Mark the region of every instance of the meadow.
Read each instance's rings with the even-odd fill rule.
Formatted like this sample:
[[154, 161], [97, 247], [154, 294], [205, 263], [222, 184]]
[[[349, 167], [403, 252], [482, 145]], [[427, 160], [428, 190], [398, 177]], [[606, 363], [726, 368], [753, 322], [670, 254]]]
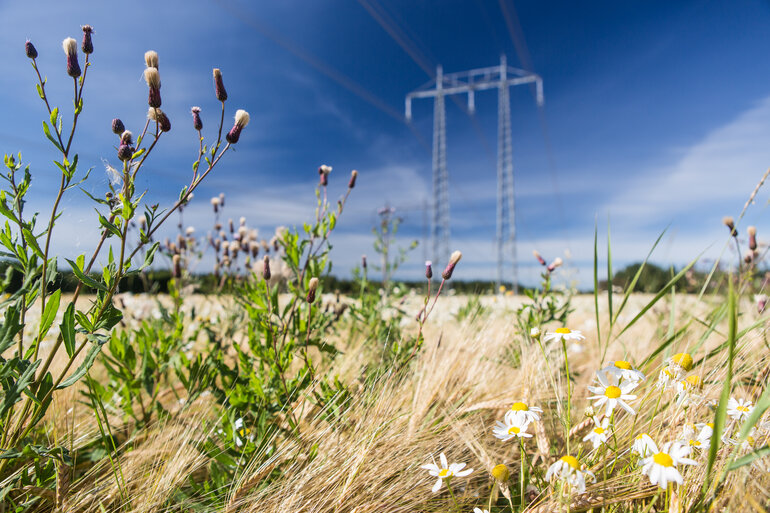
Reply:
[[[695, 262], [669, 272], [668, 281], [651, 294], [634, 293], [650, 255], [639, 255], [640, 267], [622, 283], [600, 288], [600, 273], [613, 277], [611, 249], [599, 256], [599, 234], [595, 233], [594, 293], [582, 294], [563, 284], [564, 262], [535, 255], [542, 268], [541, 283], [516, 297], [502, 291], [455, 295], [451, 285], [464, 277], [462, 254], [457, 250], [441, 270], [426, 262], [423, 284], [410, 288], [389, 279], [408, 255], [394, 246], [398, 221], [386, 216], [375, 230], [374, 252], [385, 269], [363, 260], [353, 273], [352, 291], [343, 295], [331, 288], [329, 251], [338, 223], [345, 223], [345, 204], [366, 173], [342, 173], [324, 164], [317, 169], [318, 187], [307, 196], [316, 206], [314, 218], [262, 237], [246, 220], [226, 220], [226, 195], [210, 198], [212, 226], [205, 236], [180, 224], [174, 239], [157, 240], [212, 170], [227, 172], [227, 152], [248, 136], [249, 114], [231, 107], [221, 70], [214, 69], [212, 93], [222, 105], [211, 130], [205, 113], [193, 106], [190, 122], [200, 142], [189, 179], [172, 206], [145, 205], [135, 179], [172, 124], [162, 109], [159, 55], [146, 53], [147, 123], [134, 134], [117, 118], [112, 124], [120, 168], [104, 197], [89, 196], [97, 210], [93, 228], [101, 237], [95, 249], [79, 255], [54, 255], [50, 246], [63, 197], [88, 178], [72, 145], [80, 111], [87, 107], [86, 82], [93, 45], [90, 27], [84, 26], [82, 40], [64, 40], [61, 72], [51, 77], [74, 82], [73, 114], [62, 114], [48, 96], [32, 42], [24, 46], [38, 80], [45, 137], [61, 157], [53, 164], [62, 181], [49, 213], [27, 212], [24, 197], [35, 182], [21, 155], [5, 155], [0, 212], [7, 220], [0, 232], [7, 272], [3, 283], [0, 376], [3, 392], [0, 413], [0, 502], [2, 511], [445, 512], [631, 512], [766, 511], [770, 505], [770, 398], [764, 258], [767, 248], [753, 227], [740, 227], [741, 217], [724, 219], [726, 246], [737, 248], [736, 263], [694, 275]], [[172, 275], [166, 294], [125, 292], [127, 279], [149, 281], [152, 265], [167, 264]], [[205, 279], [190, 271], [206, 251], [215, 255], [214, 269]], [[62, 291], [64, 270], [76, 279], [74, 291]], [[743, 210], [761, 193], [761, 178]]]

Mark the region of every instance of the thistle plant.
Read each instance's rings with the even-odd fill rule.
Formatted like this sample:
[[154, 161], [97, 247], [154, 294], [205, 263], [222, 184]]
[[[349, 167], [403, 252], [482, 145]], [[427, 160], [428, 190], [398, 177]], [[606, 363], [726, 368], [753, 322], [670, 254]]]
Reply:
[[[118, 118], [113, 121], [111, 129], [117, 136], [117, 167], [109, 167], [115, 178], [102, 198], [89, 195], [96, 205], [100, 237], [92, 252], [64, 258], [79, 283], [68, 303], [63, 304], [60, 283], [59, 258], [53, 254], [51, 241], [61, 210], [62, 198], [85, 181], [90, 173], [80, 170], [78, 155], [73, 145], [80, 115], [85, 107], [85, 84], [93, 63], [91, 59], [94, 50], [93, 27], [84, 26], [81, 49], [85, 56], [81, 68], [77, 42], [72, 38], [64, 39], [63, 46], [66, 59], [63, 66], [73, 83], [73, 112], [70, 119], [58, 108], [46, 90], [47, 82], [37, 64], [38, 51], [30, 41], [25, 44], [25, 52], [37, 77], [37, 92], [45, 107], [46, 119], [43, 123], [43, 134], [59, 155], [54, 162], [60, 180], [49, 215], [40, 223], [40, 214], [25, 211], [25, 197], [32, 184], [32, 173], [20, 157], [5, 155], [3, 179], [7, 182], [0, 193], [0, 213], [8, 220], [0, 232], [0, 241], [5, 249], [4, 256], [23, 278], [22, 286], [3, 301], [3, 327], [0, 331], [0, 353], [14, 348], [13, 356], [0, 360], [3, 402], [0, 412], [1, 438], [0, 479], [5, 479], [4, 485], [25, 486], [33, 477], [22, 467], [31, 461], [56, 461], [60, 464], [71, 464], [71, 456], [65, 448], [42, 437], [41, 424], [56, 393], [85, 379], [123, 314], [112, 302], [123, 281], [151, 264], [159, 244], [150, 241], [168, 218], [191, 198], [194, 191], [237, 141], [237, 137], [226, 142], [221, 140], [221, 122], [216, 142], [207, 146], [198, 126], [199, 149], [193, 163], [193, 174], [188, 185], [183, 187], [176, 202], [163, 210], [157, 205], [143, 206], [142, 201], [146, 191], [136, 191], [136, 179], [164, 133], [172, 129], [168, 115], [160, 109], [160, 77], [157, 67], [157, 54], [146, 54], [149, 111], [145, 125], [136, 138]], [[139, 224], [139, 240], [133, 249], [129, 248], [129, 229], [143, 210], [143, 222]], [[32, 332], [26, 318], [31, 309], [40, 309], [40, 326]], [[246, 125], [249, 116], [240, 110], [236, 120], [239, 132]], [[52, 329], [59, 331], [50, 347], [43, 348], [43, 341]], [[78, 301], [85, 292], [96, 293], [88, 305], [81, 306]], [[94, 407], [99, 423], [108, 423], [103, 409]], [[98, 271], [96, 261], [106, 252], [106, 264]], [[61, 325], [54, 329], [54, 319], [64, 309]], [[135, 261], [140, 254], [144, 254], [143, 263]]]

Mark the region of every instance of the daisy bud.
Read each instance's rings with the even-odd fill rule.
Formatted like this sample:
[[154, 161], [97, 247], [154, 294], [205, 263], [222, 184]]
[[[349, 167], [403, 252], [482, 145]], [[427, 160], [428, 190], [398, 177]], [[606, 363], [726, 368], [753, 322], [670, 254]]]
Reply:
[[756, 228], [753, 226], [749, 226], [747, 230], [747, 232], [749, 236], [749, 249], [753, 251], [757, 249], [756, 232]]
[[491, 473], [495, 480], [501, 483], [507, 483], [510, 477], [510, 472], [505, 464], [498, 464], [492, 469]]
[[67, 74], [71, 77], [76, 78], [81, 75], [81, 69], [78, 62], [77, 55], [77, 43], [75, 39], [71, 38], [67, 38], [63, 40], [62, 45], [64, 51], [67, 57]]
[[157, 122], [161, 132], [168, 132], [171, 128], [171, 124], [169, 119], [165, 113], [158, 108], [149, 107], [148, 112], [148, 119], [152, 120]]
[[203, 127], [202, 121], [200, 117], [200, 107], [194, 106], [191, 111], [193, 118], [193, 125], [195, 130], [201, 131]]
[[425, 276], [428, 280], [432, 279], [433, 275], [432, 266], [432, 262], [428, 259], [425, 263]]
[[27, 40], [25, 44], [25, 48], [26, 56], [31, 59], [35, 59], [38, 57], [38, 53], [31, 41]]
[[318, 278], [314, 277], [309, 280], [308, 285], [308, 289], [307, 293], [306, 300], [308, 304], [312, 304], [315, 300], [317, 287], [318, 287]]
[[123, 123], [119, 118], [116, 118], [112, 120], [112, 123], [111, 128], [114, 134], [120, 135], [125, 131], [125, 127]]
[[545, 266], [547, 265], [545, 260], [540, 254], [537, 250], [533, 250], [533, 254], [534, 256], [538, 261], [541, 265]]
[[238, 142], [242, 130], [249, 122], [250, 118], [249, 114], [244, 110], [240, 109], [235, 112], [235, 124], [225, 137], [229, 144], [234, 144]]
[[130, 160], [134, 152], [134, 148], [128, 144], [123, 143], [119, 145], [117, 156], [122, 161], [126, 161]]
[[122, 144], [132, 145], [133, 143], [132, 137], [133, 133], [127, 130], [124, 130], [121, 134], [120, 140], [121, 139]]
[[83, 37], [81, 48], [84, 54], [89, 54], [93, 53], [93, 49], [92, 38], [91, 34], [93, 33], [93, 28], [89, 25], [84, 25], [82, 28], [84, 34]]
[[222, 102], [226, 101], [228, 97], [223, 82], [222, 74], [220, 69], [214, 67], [213, 72], [215, 90], [215, 94], [217, 99]]
[[530, 337], [535, 340], [539, 339], [541, 335], [541, 331], [539, 327], [532, 327], [530, 331]]
[[442, 274], [442, 278], [445, 280], [449, 280], [453, 273], [455, 267], [462, 257], [462, 253], [459, 251], [454, 251], [451, 255], [448, 263]]
[[328, 176], [332, 170], [332, 167], [327, 165], [321, 165], [318, 170], [320, 178], [320, 186], [327, 186], [328, 182]]
[[148, 103], [151, 107], [158, 108], [161, 106], [161, 100], [160, 91], [161, 83], [158, 69], [153, 67], [149, 67], [144, 70], [144, 78], [149, 88], [148, 99]]
[[673, 363], [677, 364], [685, 370], [689, 372], [692, 368], [694, 362], [692, 356], [688, 353], [678, 353], [671, 357]]
[[367, 259], [366, 255], [362, 255], [362, 269], [366, 270], [367, 268]]
[[355, 170], [354, 169], [351, 173], [351, 177], [349, 181], [348, 187], [351, 189], [355, 187], [356, 181], [358, 174], [359, 173]]
[[553, 272], [556, 268], [560, 267], [563, 263], [562, 259], [558, 256], [547, 268], [548, 272]]
[[736, 229], [735, 228], [734, 221], [733, 217], [729, 216], [725, 216], [722, 221], [724, 225], [730, 229], [731, 235], [732, 236], [736, 238], [738, 234]]
[[147, 68], [154, 68], [159, 69], [158, 63], [159, 59], [158, 60], [158, 55], [156, 51], [151, 50], [144, 53], [144, 57]]
[[270, 262], [269, 257], [270, 256], [266, 255], [263, 258], [263, 277], [265, 281], [269, 281], [271, 277]]

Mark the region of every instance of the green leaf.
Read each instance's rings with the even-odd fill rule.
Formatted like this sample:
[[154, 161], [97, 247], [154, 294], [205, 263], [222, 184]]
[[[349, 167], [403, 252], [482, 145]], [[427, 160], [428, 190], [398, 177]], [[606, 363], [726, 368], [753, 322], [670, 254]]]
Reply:
[[57, 124], [58, 114], [58, 107], [54, 107], [50, 114], [50, 120], [51, 126], [55, 126]]
[[733, 462], [727, 467], [727, 471], [732, 471], [736, 469], [752, 463], [756, 460], [770, 454], [770, 445], [766, 445], [740, 458]]
[[153, 264], [154, 256], [159, 247], [159, 242], [155, 242], [150, 248], [145, 255], [145, 260], [143, 264], [139, 270], [142, 270]]
[[119, 238], [121, 237], [121, 233], [117, 226], [113, 223], [112, 223], [100, 213], [96, 210], [100, 224], [112, 235], [114, 235]]
[[21, 329], [21, 325], [19, 322], [19, 317], [20, 319], [18, 308], [14, 305], [9, 305], [4, 312], [4, 321], [2, 327], [0, 327], [0, 355], [13, 345], [13, 342], [15, 337]]
[[23, 234], [24, 238], [28, 245], [32, 248], [36, 255], [42, 259], [46, 259], [39, 245], [35, 236], [31, 233], [29, 229], [23, 228]]
[[26, 369], [22, 372], [18, 379], [9, 386], [5, 391], [5, 395], [0, 412], [0, 416], [4, 417], [6, 414], [21, 397], [22, 394], [33, 380], [35, 372], [37, 368], [40, 365], [41, 359], [31, 364], [27, 365]]
[[66, 259], [70, 265], [74, 273], [80, 282], [94, 289], [101, 290], [108, 293], [108, 288], [103, 284], [84, 274], [84, 273], [76, 263], [68, 259]]
[[107, 340], [107, 338], [88, 337], [93, 341], [96, 340], [96, 342], [92, 344], [82, 363], [70, 377], [60, 383], [56, 388], [58, 390], [66, 388], [78, 382], [90, 369], [93, 365], [103, 345]]
[[44, 132], [45, 135], [58, 150], [63, 153], [63, 149], [57, 140], [51, 135], [50, 129], [47, 124], [44, 120], [43, 124], [43, 128]]
[[59, 308], [61, 295], [61, 291], [59, 288], [50, 296], [41, 318], [41, 322], [39, 332], [39, 338], [42, 339], [48, 332], [55, 318]]
[[74, 304], [70, 303], [67, 307], [64, 314], [60, 328], [61, 333], [67, 354], [72, 357], [75, 351], [75, 317]]

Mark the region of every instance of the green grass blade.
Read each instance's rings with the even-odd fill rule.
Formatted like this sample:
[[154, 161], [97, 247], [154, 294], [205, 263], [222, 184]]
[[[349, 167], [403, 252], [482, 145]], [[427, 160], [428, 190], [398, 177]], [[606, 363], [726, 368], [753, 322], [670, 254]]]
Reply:
[[597, 339], [599, 347], [599, 353], [601, 353], [601, 337], [600, 328], [599, 305], [599, 299], [598, 297], [599, 293], [598, 270], [598, 221], [595, 221], [594, 242], [594, 260], [593, 264], [594, 276], [594, 299], [596, 323]]
[[727, 405], [730, 397], [737, 327], [737, 323], [736, 300], [732, 277], [729, 280], [728, 303], [729, 328], [728, 335], [728, 339], [727, 372], [719, 401], [714, 417], [714, 426], [710, 446], [704, 482], [703, 484], [702, 493], [705, 496], [710, 487], [713, 467], [715, 462], [726, 420]]
[[756, 460], [770, 454], [770, 445], [766, 445], [748, 454], [729, 464], [726, 471], [732, 471], [736, 469], [752, 463]]
[[608, 214], [607, 235], [607, 272], [608, 294], [608, 310], [610, 322], [612, 323], [613, 315], [613, 280], [612, 263], [611, 246], [610, 223], [609, 215]]

